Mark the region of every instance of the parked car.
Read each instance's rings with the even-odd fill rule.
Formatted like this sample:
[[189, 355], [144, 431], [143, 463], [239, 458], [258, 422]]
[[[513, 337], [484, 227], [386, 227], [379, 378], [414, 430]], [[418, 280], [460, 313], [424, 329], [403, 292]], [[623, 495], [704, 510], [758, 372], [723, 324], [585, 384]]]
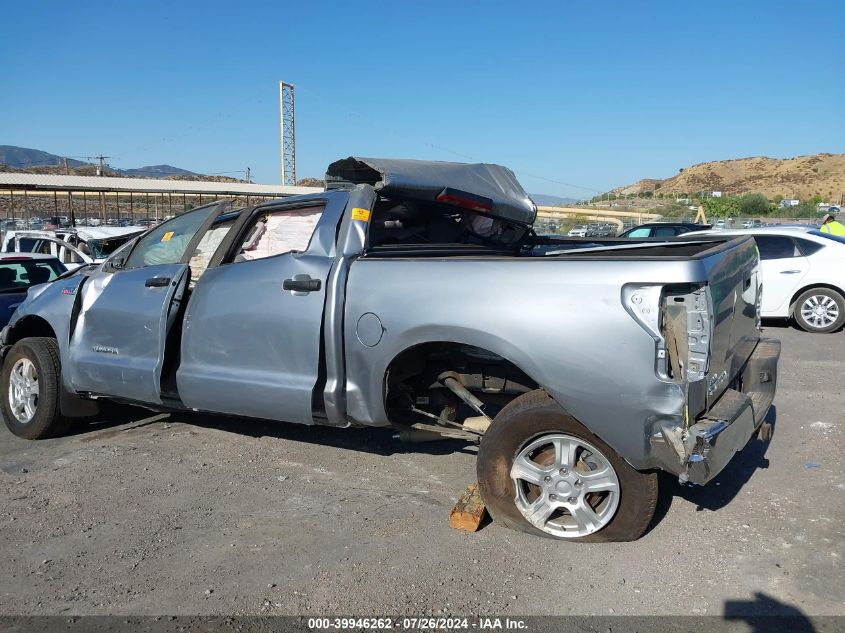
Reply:
[[[557, 538], [602, 541], [638, 539], [655, 513], [659, 470], [699, 485], [711, 481], [762, 427], [775, 391], [780, 343], [762, 338], [758, 327], [759, 263], [753, 239], [727, 237], [658, 244], [612, 240], [566, 251], [570, 239], [532, 234], [537, 209], [511, 171], [499, 166], [349, 157], [329, 166], [325, 192], [265, 202], [249, 209], [229, 211], [223, 203], [196, 208], [158, 226], [102, 263], [31, 291], [0, 336], [4, 360], [0, 384], [0, 409], [12, 433], [34, 439], [63, 433], [74, 417], [94, 414], [100, 398], [135, 402], [152, 409], [197, 411], [339, 427], [393, 427], [403, 439], [422, 441], [447, 437], [480, 442], [477, 465], [480, 491], [494, 520], [525, 532]], [[38, 375], [21, 391], [21, 374]]]
[[8, 232], [4, 235], [1, 254], [36, 254], [56, 258], [71, 270], [92, 263], [93, 259], [90, 256], [68, 242], [56, 236], [55, 231], [20, 231], [16, 230]]
[[584, 225], [578, 225], [569, 230], [567, 234], [570, 237], [587, 237], [589, 230], [588, 226]]
[[10, 231], [5, 234], [0, 252], [35, 252], [54, 255], [71, 269], [87, 263], [98, 263], [103, 261], [118, 249], [145, 231], [145, 227], [138, 226], [120, 227], [78, 227], [74, 229], [61, 229], [53, 231]]
[[758, 228], [764, 225], [760, 219], [750, 219], [742, 222], [742, 228]]
[[840, 330], [845, 322], [845, 238], [820, 232], [815, 226], [774, 226], [752, 229], [735, 229], [718, 232], [719, 236], [753, 236], [759, 249], [763, 287], [761, 317], [792, 318], [799, 327], [808, 332], [828, 333]]
[[24, 299], [30, 287], [53, 280], [68, 270], [59, 260], [52, 256], [39, 254], [22, 255], [15, 253], [0, 254], [0, 327], [5, 326], [9, 321], [18, 304]]
[[648, 223], [637, 226], [627, 230], [620, 234], [618, 237], [631, 238], [675, 237], [686, 233], [711, 229], [710, 225], [687, 223], [667, 223]]

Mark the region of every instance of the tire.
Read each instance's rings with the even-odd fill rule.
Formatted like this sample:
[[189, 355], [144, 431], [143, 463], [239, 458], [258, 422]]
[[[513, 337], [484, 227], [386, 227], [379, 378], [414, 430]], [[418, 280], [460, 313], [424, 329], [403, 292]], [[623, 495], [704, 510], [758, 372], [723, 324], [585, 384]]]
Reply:
[[[616, 454], [607, 444], [589, 431], [541, 389], [517, 397], [498, 414], [482, 439], [478, 456], [477, 468], [480, 493], [493, 520], [513, 529], [545, 537], [582, 542], [634, 541], [645, 533], [654, 515], [658, 496], [658, 474], [637, 471]], [[529, 464], [545, 464], [541, 473], [530, 470], [532, 478], [538, 477], [536, 485], [517, 477], [518, 484], [513, 480], [514, 463], [525, 464], [524, 456], [532, 455]], [[547, 517], [535, 515], [535, 523], [529, 522], [524, 511], [538, 506], [555, 505], [554, 513]], [[574, 468], [562, 467], [559, 471], [552, 455], [563, 454], [572, 446], [567, 463], [575, 464]], [[556, 501], [541, 501], [540, 497]]]
[[[0, 411], [8, 428], [16, 435], [28, 439], [41, 439], [61, 435], [68, 431], [73, 420], [60, 415], [60, 380], [61, 368], [57, 340], [50, 338], [34, 337], [22, 339], [13, 346], [5, 358], [0, 376]], [[12, 384], [13, 371], [17, 376], [16, 381], [21, 391], [16, 391]], [[13, 404], [28, 401], [27, 410]], [[29, 397], [23, 395], [29, 390]]]
[[799, 327], [807, 332], [820, 333], [828, 333], [840, 330], [845, 322], [845, 298], [837, 291], [827, 288], [820, 287], [810, 289], [801, 294], [796, 301], [793, 308], [793, 317]]

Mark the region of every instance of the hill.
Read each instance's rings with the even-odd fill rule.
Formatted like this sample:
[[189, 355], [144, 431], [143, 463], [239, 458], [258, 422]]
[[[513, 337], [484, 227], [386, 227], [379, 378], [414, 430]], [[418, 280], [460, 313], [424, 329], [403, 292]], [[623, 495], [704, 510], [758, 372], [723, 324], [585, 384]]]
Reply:
[[[12, 167], [20, 169], [25, 169], [33, 167], [48, 166], [63, 166], [64, 162], [64, 157], [39, 150], [6, 145], [0, 145], [0, 163]], [[85, 162], [68, 158], [68, 167], [79, 167], [85, 165]]]
[[667, 195], [674, 193], [693, 194], [697, 192], [721, 191], [727, 194], [736, 195], [752, 192], [759, 192], [771, 199], [778, 195], [788, 198], [808, 199], [816, 195], [835, 201], [845, 194], [845, 154], [820, 154], [783, 159], [756, 157], [700, 163], [680, 170], [677, 175], [664, 179], [644, 179], [630, 185], [613, 189], [613, 193], [626, 195], [650, 192]]
[[572, 198], [567, 198], [546, 194], [531, 193], [530, 196], [537, 206], [565, 206], [577, 202], [577, 200]]
[[[52, 173], [63, 174], [65, 157], [49, 153], [41, 150], [5, 145], [0, 145], [0, 169], [33, 173]], [[103, 175], [110, 176], [145, 178], [163, 178], [217, 180], [226, 181], [238, 181], [232, 178], [209, 177], [169, 165], [164, 164], [125, 169], [119, 169], [108, 166], [104, 168]], [[67, 157], [68, 172], [74, 175], [96, 175], [96, 165]]]

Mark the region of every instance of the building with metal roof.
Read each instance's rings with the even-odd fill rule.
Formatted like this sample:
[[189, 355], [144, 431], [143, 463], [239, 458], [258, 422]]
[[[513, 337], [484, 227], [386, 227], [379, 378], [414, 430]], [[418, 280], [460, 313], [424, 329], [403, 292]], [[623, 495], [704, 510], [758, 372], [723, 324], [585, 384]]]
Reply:
[[104, 221], [108, 218], [127, 218], [131, 219], [168, 217], [215, 200], [233, 198], [238, 205], [251, 205], [268, 199], [321, 192], [321, 187], [294, 186], [200, 180], [159, 179], [0, 172], [0, 217], [16, 220], [29, 227], [30, 220], [51, 217], [83, 218], [96, 217]]
[[30, 191], [117, 192], [162, 193], [197, 195], [277, 197], [315, 193], [322, 189], [312, 187], [258, 184], [239, 182], [226, 182], [191, 180], [131, 178], [118, 177], [20, 173], [12, 172], [0, 172], [0, 190]]

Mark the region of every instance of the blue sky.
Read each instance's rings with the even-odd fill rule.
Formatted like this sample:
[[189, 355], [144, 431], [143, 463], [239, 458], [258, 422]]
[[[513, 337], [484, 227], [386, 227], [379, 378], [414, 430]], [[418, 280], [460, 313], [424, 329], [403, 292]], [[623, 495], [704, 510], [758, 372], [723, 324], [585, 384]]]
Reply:
[[15, 2], [4, 5], [0, 41], [0, 144], [18, 145], [76, 157], [105, 153], [117, 168], [166, 163], [205, 173], [252, 169], [256, 182], [279, 182], [278, 80], [296, 84], [297, 176], [320, 176], [330, 161], [350, 154], [502, 163], [514, 169], [528, 191], [581, 198], [644, 177], [669, 177], [691, 163], [755, 155], [782, 157], [820, 152], [845, 153], [845, 40], [837, 32], [845, 21], [845, 4], [839, 0], [820, 2], [512, 2], [175, 2], [133, 3], [71, 2]]

